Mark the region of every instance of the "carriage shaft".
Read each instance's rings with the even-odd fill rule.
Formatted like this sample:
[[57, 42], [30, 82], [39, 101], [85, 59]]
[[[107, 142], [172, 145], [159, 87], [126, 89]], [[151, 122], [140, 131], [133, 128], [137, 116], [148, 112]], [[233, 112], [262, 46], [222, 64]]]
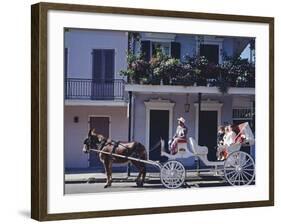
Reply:
[[135, 161], [144, 163], [156, 166], [160, 169], [162, 168], [162, 165], [155, 161], [150, 160], [146, 160], [140, 159], [133, 157], [121, 155], [114, 153], [107, 152], [98, 150], [99, 149], [90, 149], [90, 151], [93, 151], [99, 153], [110, 155], [112, 156], [121, 158]]

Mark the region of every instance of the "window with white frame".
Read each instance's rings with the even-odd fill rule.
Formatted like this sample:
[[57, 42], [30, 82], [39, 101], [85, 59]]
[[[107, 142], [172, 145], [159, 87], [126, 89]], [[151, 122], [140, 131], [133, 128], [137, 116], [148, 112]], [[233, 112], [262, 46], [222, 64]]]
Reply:
[[152, 44], [152, 56], [155, 56], [157, 52], [157, 50], [161, 50], [163, 54], [168, 55], [166, 56], [170, 56], [171, 54], [171, 43], [169, 42], [154, 42], [150, 43]]

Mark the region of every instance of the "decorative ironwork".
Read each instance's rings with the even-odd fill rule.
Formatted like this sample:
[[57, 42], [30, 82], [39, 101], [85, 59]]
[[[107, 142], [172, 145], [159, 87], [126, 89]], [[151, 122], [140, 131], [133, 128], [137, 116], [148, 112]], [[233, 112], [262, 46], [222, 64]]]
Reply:
[[253, 116], [253, 112], [251, 108], [234, 108], [233, 111], [233, 116], [232, 114], [233, 119], [249, 119], [251, 120]]
[[65, 98], [68, 99], [75, 99], [96, 100], [123, 100], [124, 98], [124, 85], [125, 81], [122, 79], [88, 79], [72, 78], [68, 78], [67, 80], [66, 78], [65, 93]]

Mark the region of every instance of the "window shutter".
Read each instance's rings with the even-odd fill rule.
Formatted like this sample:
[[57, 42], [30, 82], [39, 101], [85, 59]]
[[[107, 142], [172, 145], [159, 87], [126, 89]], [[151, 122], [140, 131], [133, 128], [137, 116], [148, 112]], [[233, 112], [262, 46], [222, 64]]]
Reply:
[[68, 75], [68, 48], [64, 48], [64, 73], [66, 79]]
[[213, 63], [214, 64], [218, 64], [219, 62], [219, 45], [215, 44], [201, 44], [200, 47], [200, 56], [205, 56], [209, 62]]
[[105, 62], [105, 68], [104, 66], [105, 74], [105, 79], [109, 81], [112, 81], [114, 78], [114, 50], [112, 49], [108, 50], [104, 50]]
[[93, 75], [93, 79], [97, 80], [101, 80], [102, 78], [102, 50], [98, 49], [94, 49], [92, 54], [93, 62], [92, 64], [93, 68], [92, 67]]
[[181, 50], [180, 48], [181, 46], [179, 42], [171, 42], [171, 57], [173, 58], [180, 59], [181, 54]]
[[150, 51], [151, 46], [150, 41], [141, 41], [141, 51], [144, 58], [144, 60], [149, 61], [150, 59], [150, 53], [151, 49]]

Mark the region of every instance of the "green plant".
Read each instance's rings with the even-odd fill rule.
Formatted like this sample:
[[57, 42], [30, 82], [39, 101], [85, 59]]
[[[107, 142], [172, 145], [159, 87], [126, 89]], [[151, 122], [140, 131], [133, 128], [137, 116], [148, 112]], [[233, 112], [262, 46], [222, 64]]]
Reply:
[[199, 86], [217, 86], [222, 93], [226, 93], [229, 87], [255, 87], [255, 68], [253, 64], [244, 59], [237, 57], [230, 58], [225, 56], [225, 60], [223, 64], [217, 65], [208, 62], [206, 58], [202, 56], [190, 57], [187, 56], [185, 61], [182, 62], [178, 59], [169, 57], [162, 52], [161, 49], [156, 49], [154, 55], [149, 62], [142, 59], [142, 55], [136, 55], [129, 52], [127, 55], [128, 66], [126, 70], [122, 70], [120, 74], [128, 77], [128, 82], [132, 83], [151, 84], [158, 85], [161, 83], [168, 85], [183, 85], [187, 86], [192, 85], [195, 83]]
[[229, 88], [231, 85], [230, 76], [227, 69], [223, 68], [222, 68], [218, 71], [220, 72], [216, 80], [216, 84], [215, 84], [220, 92], [223, 94], [227, 93]]
[[218, 78], [217, 82], [216, 83], [218, 90], [223, 94], [227, 93], [230, 86], [229, 87], [229, 83], [226, 79], [222, 78]]
[[131, 53], [129, 53], [127, 54], [127, 58], [128, 68], [125, 70], [121, 70], [119, 74], [127, 77], [129, 82], [132, 83], [139, 83], [139, 81], [145, 78], [148, 79], [150, 74], [151, 69], [150, 68], [150, 64], [146, 61], [142, 59], [141, 60], [141, 56], [135, 55]]
[[170, 84], [172, 78], [177, 76], [178, 74], [182, 72], [182, 66], [179, 60], [178, 59], [170, 58], [166, 58], [166, 60], [162, 60], [159, 65], [153, 69], [153, 74], [158, 77], [162, 80], [164, 84]]

